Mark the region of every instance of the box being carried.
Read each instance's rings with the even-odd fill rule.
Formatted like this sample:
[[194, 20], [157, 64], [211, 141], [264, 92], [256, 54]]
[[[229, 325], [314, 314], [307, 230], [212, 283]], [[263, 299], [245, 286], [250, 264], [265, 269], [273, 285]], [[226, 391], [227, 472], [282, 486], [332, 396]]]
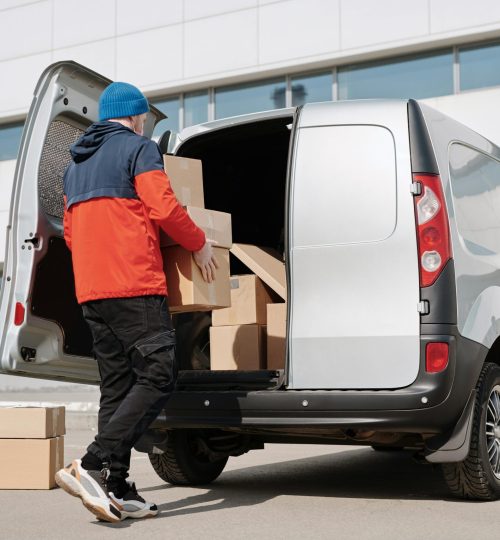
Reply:
[[[217, 247], [231, 249], [232, 241], [231, 214], [190, 206], [185, 207], [188, 214], [195, 223], [199, 227], [205, 232], [206, 238], [217, 242]], [[160, 230], [160, 245], [163, 247], [171, 246], [176, 244], [166, 233]]]
[[229, 251], [224, 248], [214, 248], [214, 252], [218, 265], [215, 282], [209, 283], [205, 282], [201, 272], [194, 260], [192, 253], [179, 246], [171, 246], [162, 249], [168, 292], [169, 306], [171, 312], [183, 312], [206, 311], [231, 306], [230, 286]]
[[202, 162], [199, 160], [168, 155], [164, 155], [164, 168], [176, 197], [183, 206], [192, 206], [200, 208], [204, 208], [203, 176], [202, 175]]

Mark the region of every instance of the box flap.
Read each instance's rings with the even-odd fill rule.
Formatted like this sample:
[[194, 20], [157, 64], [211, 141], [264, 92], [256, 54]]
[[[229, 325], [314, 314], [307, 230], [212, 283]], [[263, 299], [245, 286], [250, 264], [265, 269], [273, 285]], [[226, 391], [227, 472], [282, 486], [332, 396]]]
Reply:
[[281, 260], [278, 252], [269, 248], [264, 248], [247, 244], [234, 244], [229, 251], [242, 262], [264, 282], [282, 298], [287, 300], [285, 265]]

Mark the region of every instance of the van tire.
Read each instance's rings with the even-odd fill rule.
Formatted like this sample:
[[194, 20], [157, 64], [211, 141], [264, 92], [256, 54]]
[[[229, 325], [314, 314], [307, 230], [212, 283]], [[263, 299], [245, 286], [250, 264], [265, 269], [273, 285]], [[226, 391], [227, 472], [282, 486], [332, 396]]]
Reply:
[[[500, 478], [495, 475], [489, 459], [486, 432], [486, 425], [488, 409], [488, 402], [496, 386], [500, 386], [500, 367], [492, 363], [485, 363], [481, 372], [476, 388], [477, 392], [475, 401], [469, 453], [464, 461], [456, 463], [441, 464], [445, 480], [452, 494], [457, 497], [466, 499], [489, 500], [497, 500], [500, 496]], [[496, 452], [500, 452], [499, 446]]]
[[171, 430], [168, 435], [167, 442], [163, 454], [149, 453], [149, 459], [155, 471], [161, 479], [173, 485], [190, 486], [207, 484], [213, 482], [223, 471], [229, 458], [218, 459], [214, 461], [210, 461], [207, 455], [197, 449], [197, 438], [202, 437], [202, 433], [198, 430]]

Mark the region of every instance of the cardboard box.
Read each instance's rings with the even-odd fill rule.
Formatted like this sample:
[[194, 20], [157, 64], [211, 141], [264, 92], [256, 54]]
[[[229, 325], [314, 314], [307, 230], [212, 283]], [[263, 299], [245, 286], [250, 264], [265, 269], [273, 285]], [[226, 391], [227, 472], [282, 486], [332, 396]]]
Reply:
[[[186, 211], [195, 223], [205, 232], [207, 239], [216, 241], [218, 247], [231, 248], [232, 242], [231, 214], [190, 206], [186, 206]], [[160, 246], [167, 246], [176, 245], [175, 241], [169, 238], [167, 234], [160, 230]]]
[[167, 283], [170, 312], [207, 311], [230, 306], [231, 299], [230, 292], [229, 250], [222, 248], [213, 248], [219, 267], [216, 273], [216, 280], [210, 284], [204, 281], [200, 270], [193, 258], [192, 253], [179, 246], [162, 248], [162, 252]]
[[259, 277], [253, 274], [247, 275], [231, 276], [230, 282], [231, 288], [231, 307], [215, 311], [212, 315], [212, 326], [224, 326], [254, 324], [258, 324], [265, 325], [267, 320], [267, 304], [272, 303], [273, 301], [271, 294]]
[[165, 171], [169, 179], [173, 190], [180, 203], [184, 206], [192, 206], [202, 208], [204, 207], [203, 176], [202, 175], [202, 162], [199, 160], [173, 156], [168, 155], [164, 155], [164, 165]]
[[0, 439], [0, 489], [49, 489], [55, 487], [55, 473], [64, 466], [64, 436], [54, 438], [42, 439]]
[[275, 304], [267, 304], [267, 369], [274, 370], [285, 368], [286, 352], [286, 327], [287, 307], [287, 303], [279, 303]]
[[287, 300], [285, 266], [280, 257], [279, 253], [274, 250], [246, 244], [234, 244], [230, 251], [235, 256], [242, 262], [284, 300]]
[[38, 438], [42, 439], [59, 436], [65, 434], [65, 406], [59, 407], [0, 407], [0, 438], [19, 438], [34, 439]]
[[211, 370], [257, 370], [262, 369], [265, 365], [265, 327], [260, 325], [245, 325], [210, 327], [210, 348]]

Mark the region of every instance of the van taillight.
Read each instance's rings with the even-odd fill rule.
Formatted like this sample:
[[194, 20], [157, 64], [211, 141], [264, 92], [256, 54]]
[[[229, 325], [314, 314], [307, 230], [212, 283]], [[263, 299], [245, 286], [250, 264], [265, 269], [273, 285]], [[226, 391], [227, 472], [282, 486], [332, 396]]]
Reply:
[[449, 347], [448, 343], [444, 342], [432, 342], [426, 344], [426, 371], [430, 373], [437, 373], [443, 371], [447, 367], [448, 363], [449, 351]]
[[426, 287], [433, 284], [451, 256], [450, 237], [448, 219], [440, 177], [436, 175], [413, 174], [413, 181], [422, 185], [421, 194], [415, 198], [415, 207], [418, 231], [418, 245], [420, 276], [420, 287]]
[[24, 322], [25, 314], [25, 309], [23, 305], [19, 302], [17, 302], [15, 308], [14, 325], [19, 326]]

